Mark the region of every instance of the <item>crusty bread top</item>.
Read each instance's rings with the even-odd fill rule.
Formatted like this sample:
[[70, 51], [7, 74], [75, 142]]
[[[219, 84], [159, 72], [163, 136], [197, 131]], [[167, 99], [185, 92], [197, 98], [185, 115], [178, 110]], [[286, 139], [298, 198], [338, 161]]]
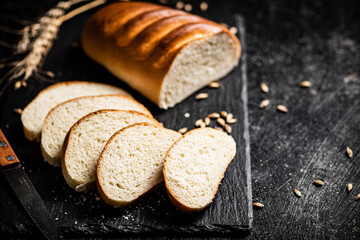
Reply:
[[188, 212], [195, 211], [199, 211], [206, 207], [212, 200], [216, 193], [221, 180], [228, 165], [234, 157], [236, 153], [236, 144], [233, 138], [225, 133], [211, 128], [200, 128], [189, 131], [178, 140], [173, 145], [168, 151], [164, 161], [164, 167], [163, 171], [164, 175], [165, 183], [170, 199], [178, 209]]
[[89, 96], [72, 99], [62, 103], [53, 108], [48, 114], [44, 123], [41, 136], [41, 148], [44, 159], [52, 165], [59, 166], [61, 162], [60, 161], [62, 145], [68, 130], [82, 117], [92, 112], [103, 109], [135, 110], [151, 116], [151, 114], [144, 106], [133, 99], [120, 95], [100, 95], [98, 96]]
[[25, 136], [30, 140], [40, 140], [40, 136], [44, 120], [49, 111], [54, 107], [60, 103], [71, 99], [84, 96], [108, 94], [119, 94], [130, 97], [132, 96], [126, 92], [118, 87], [112, 86], [107, 84], [83, 81], [68, 81], [54, 84], [42, 90], [23, 110], [21, 117], [22, 123], [24, 128]]
[[108, 203], [117, 207], [126, 205], [134, 201], [142, 195], [163, 181], [162, 171], [164, 158], [167, 151], [174, 142], [182, 135], [178, 132], [148, 123], [138, 123], [124, 128], [113, 135], [109, 140], [100, 156], [97, 169], [97, 180], [98, 190], [103, 199]]
[[89, 190], [96, 184], [93, 184], [96, 179], [96, 168], [99, 156], [109, 138], [116, 132], [123, 128], [136, 123], [146, 122], [161, 126], [159, 122], [152, 117], [136, 111], [126, 110], [101, 110], [90, 113], [79, 120], [73, 125], [68, 133], [63, 145], [62, 170], [65, 179], [69, 185], [79, 191]]
[[109, 5], [101, 9], [91, 17], [85, 28], [99, 29], [100, 34], [104, 34], [104, 38], [113, 38], [119, 47], [125, 47], [133, 58], [137, 60], [145, 60], [151, 57], [152, 67], [159, 68], [168, 67], [178, 52], [187, 44], [194, 41], [223, 32], [229, 34], [236, 44], [237, 48], [236, 52], [238, 57], [240, 56], [240, 45], [238, 40], [235, 35], [222, 25], [216, 23], [183, 11], [173, 9], [159, 5], [142, 2], [117, 2]]

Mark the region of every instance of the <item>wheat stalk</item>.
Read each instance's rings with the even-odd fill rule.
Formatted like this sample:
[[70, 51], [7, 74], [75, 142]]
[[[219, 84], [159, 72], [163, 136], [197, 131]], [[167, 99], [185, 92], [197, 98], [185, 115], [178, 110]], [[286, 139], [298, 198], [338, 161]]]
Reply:
[[26, 82], [33, 74], [37, 79], [44, 80], [48, 79], [42, 75], [49, 77], [53, 77], [53, 74], [39, 69], [52, 46], [62, 23], [83, 12], [105, 3], [107, 0], [96, 0], [82, 6], [66, 14], [65, 13], [69, 8], [78, 3], [89, 0], [70, 0], [59, 2], [55, 7], [49, 10], [36, 22], [26, 26], [23, 29], [19, 30], [10, 29], [0, 25], [0, 30], [2, 30], [9, 33], [21, 35], [20, 41], [15, 45], [4, 42], [0, 42], [4, 47], [15, 49], [15, 54], [25, 54], [24, 58], [18, 61], [11, 62], [0, 64], [0, 68], [9, 67], [13, 67], [0, 80], [0, 85], [7, 80], [4, 87], [1, 88], [0, 92], [0, 96], [11, 83], [16, 79], [22, 78], [15, 83], [15, 89], [26, 86]]

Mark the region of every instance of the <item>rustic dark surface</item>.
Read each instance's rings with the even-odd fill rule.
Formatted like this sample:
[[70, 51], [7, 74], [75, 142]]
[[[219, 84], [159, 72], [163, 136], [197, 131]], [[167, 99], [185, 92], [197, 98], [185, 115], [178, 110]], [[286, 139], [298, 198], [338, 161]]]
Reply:
[[[220, 22], [237, 12], [245, 16], [247, 32], [249, 113], [251, 145], [253, 201], [259, 201], [266, 205], [264, 209], [254, 209], [254, 224], [249, 238], [290, 239], [360, 239], [360, 201], [354, 202], [355, 196], [360, 193], [360, 77], [348, 78], [350, 74], [360, 71], [360, 20], [359, 15], [360, 1], [329, 1], [232, 1], [209, 1], [209, 10], [203, 14]], [[11, 4], [2, 1], [0, 9], [27, 18], [36, 16], [54, 4], [34, 1], [32, 7], [20, 12], [21, 3]], [[258, 109], [258, 103], [267, 97], [272, 101], [268, 109]], [[261, 92], [259, 86], [261, 82], [266, 82], [270, 87], [270, 91], [267, 95]], [[285, 104], [290, 112], [285, 114], [276, 111], [276, 104]], [[308, 79], [313, 85], [309, 89], [300, 88], [298, 83]], [[351, 160], [346, 156], [345, 149], [347, 145], [354, 150], [354, 156]], [[311, 183], [315, 179], [322, 179], [326, 184], [322, 187], [316, 187]], [[302, 197], [298, 198], [293, 194], [294, 187], [302, 191]], [[354, 183], [354, 189], [350, 192], [345, 191], [348, 182]], [[71, 77], [73, 73], [63, 71], [62, 74]], [[35, 148], [39, 146], [34, 143], [27, 143]], [[50, 177], [53, 170], [47, 166]], [[70, 60], [75, 63], [83, 58]], [[24, 137], [17, 134], [14, 139]], [[32, 226], [18, 226], [28, 229]], [[69, 191], [65, 188], [56, 191]], [[50, 69], [57, 69], [55, 64]], [[13, 214], [10, 208], [8, 214]], [[34, 154], [30, 152], [24, 154]]]
[[[79, 41], [82, 27], [93, 11], [82, 15], [64, 24], [55, 43], [44, 64], [43, 69], [54, 71], [56, 81], [61, 81], [77, 79], [92, 81], [101, 81], [119, 86], [127, 90], [138, 100], [150, 109], [156, 118], [166, 127], [177, 130], [183, 127], [193, 128], [195, 120], [206, 117], [210, 113], [225, 110], [234, 114], [238, 122], [232, 125], [232, 133], [237, 143], [237, 153], [235, 158], [229, 166], [224, 178], [213, 202], [207, 209], [199, 213], [190, 214], [184, 214], [176, 210], [169, 201], [164, 186], [144, 197], [138, 202], [124, 209], [115, 209], [95, 197], [94, 193], [77, 193], [67, 185], [62, 176], [60, 168], [54, 168], [43, 162], [40, 150], [39, 143], [30, 142], [24, 138], [21, 125], [20, 116], [13, 111], [14, 108], [24, 108], [39, 91], [50, 84], [30, 80], [28, 86], [17, 91], [9, 88], [1, 99], [1, 126], [42, 198], [62, 232], [68, 237], [94, 236], [98, 235], [107, 236], [127, 236], [136, 234], [156, 236], [172, 235], [211, 236], [223, 235], [232, 236], [245, 236], [249, 231], [252, 219], [250, 168], [249, 151], [248, 158], [245, 157], [246, 145], [244, 136], [244, 107], [242, 95], [248, 96], [242, 89], [244, 81], [240, 63], [222, 82], [222, 88], [216, 89], [205, 88], [199, 91], [182, 103], [167, 111], [162, 111], [140, 95], [118, 80], [99, 65], [89, 59], [83, 52], [81, 48], [73, 48], [71, 43]], [[33, 224], [24, 213], [5, 184], [1, 184], [0, 195], [4, 197], [0, 198], [0, 232], [10, 237], [25, 234], [31, 236], [37, 232]], [[194, 96], [200, 92], [209, 92], [209, 99], [202, 101], [196, 101]], [[231, 25], [235, 24], [234, 15], [229, 15], [224, 21]], [[189, 118], [184, 117], [184, 113], [191, 113]], [[246, 132], [247, 144], [249, 144], [248, 132]], [[216, 122], [212, 121], [211, 126], [216, 126]]]

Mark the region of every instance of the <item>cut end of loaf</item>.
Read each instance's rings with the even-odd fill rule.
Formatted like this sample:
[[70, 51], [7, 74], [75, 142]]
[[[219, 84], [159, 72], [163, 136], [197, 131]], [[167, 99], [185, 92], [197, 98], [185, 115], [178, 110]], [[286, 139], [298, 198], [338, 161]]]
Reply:
[[211, 37], [193, 42], [184, 47], [176, 57], [173, 62], [163, 82], [159, 98], [159, 107], [165, 109], [172, 107], [186, 98], [201, 88], [207, 85], [212, 81], [220, 79], [226, 75], [238, 64], [239, 50], [232, 37], [226, 33], [220, 33]]
[[181, 210], [187, 212], [196, 211], [200, 211], [210, 204], [216, 193], [219, 185], [228, 165], [234, 157], [236, 152], [236, 143], [232, 137], [220, 131], [210, 128], [203, 128], [190, 131], [181, 137], [169, 150], [165, 158], [164, 165], [164, 177], [167, 190], [172, 203]]

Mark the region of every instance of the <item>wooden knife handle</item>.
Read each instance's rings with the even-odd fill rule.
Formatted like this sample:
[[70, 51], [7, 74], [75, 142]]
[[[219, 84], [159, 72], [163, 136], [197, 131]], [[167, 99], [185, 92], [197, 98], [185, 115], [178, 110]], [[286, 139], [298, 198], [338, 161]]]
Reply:
[[3, 133], [1, 129], [0, 130], [0, 168], [3, 168], [12, 165], [17, 165], [20, 163], [18, 159], [10, 145]]

